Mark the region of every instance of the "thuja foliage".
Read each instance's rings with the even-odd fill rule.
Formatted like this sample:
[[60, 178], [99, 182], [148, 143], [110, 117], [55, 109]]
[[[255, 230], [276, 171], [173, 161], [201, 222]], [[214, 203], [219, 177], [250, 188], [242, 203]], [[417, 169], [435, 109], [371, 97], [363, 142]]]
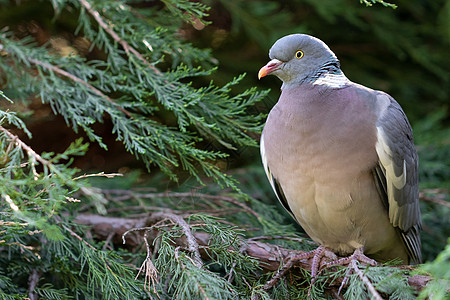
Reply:
[[[183, 1], [165, 1], [162, 7], [136, 10], [125, 1], [82, 1], [40, 1], [39, 5], [45, 5], [54, 9], [53, 23], [62, 24], [66, 15], [78, 15], [78, 21], [72, 29], [90, 51], [98, 51], [98, 58], [88, 59], [73, 48], [67, 54], [58, 53], [50, 44], [38, 45], [39, 41], [28, 36], [21, 38], [17, 27], [4, 27], [0, 34], [1, 70], [2, 100], [2, 107], [8, 107], [12, 110], [21, 105], [27, 105], [36, 97], [52, 108], [53, 113], [62, 115], [68, 125], [76, 131], [82, 129], [90, 140], [106, 148], [101, 136], [94, 131], [93, 124], [107, 120], [113, 124], [113, 132], [129, 151], [144, 161], [149, 169], [156, 165], [173, 180], [177, 180], [175, 168], [182, 168], [198, 179], [204, 175], [212, 177], [224, 185], [235, 186], [234, 182], [215, 165], [215, 160], [226, 156], [225, 152], [205, 150], [201, 142], [215, 143], [228, 150], [242, 145], [253, 146], [257, 144], [247, 133], [260, 131], [262, 115], [250, 115], [247, 110], [266, 93], [250, 89], [240, 93], [230, 93], [231, 88], [239, 83], [241, 75], [220, 87], [211, 82], [196, 88], [192, 83], [196, 77], [207, 76], [214, 71], [208, 51], [196, 49], [178, 37], [176, 32], [183, 22], [202, 19], [207, 10], [205, 5]], [[73, 156], [83, 155], [87, 149], [87, 144], [78, 139], [62, 153], [37, 153], [17, 136], [22, 132], [31, 137], [23, 122], [13, 112], [1, 110], [0, 145], [2, 174], [0, 187], [2, 213], [0, 289], [1, 298], [29, 298], [67, 299], [71, 298], [92, 299], [137, 299], [150, 297], [143, 280], [135, 279], [136, 271], [132, 266], [139, 263], [140, 255], [118, 249], [111, 251], [85, 235], [85, 229], [73, 222], [73, 213], [80, 201], [88, 202], [95, 207], [97, 212], [105, 212], [106, 201], [103, 195], [86, 183], [85, 176], [76, 176], [78, 170], [70, 167]], [[167, 291], [154, 290], [156, 294], [169, 293], [188, 298], [202, 291], [216, 297], [225, 293], [234, 294], [228, 282], [212, 272], [190, 265], [190, 260], [181, 253], [177, 261], [184, 264], [176, 264], [173, 257], [174, 248], [162, 248], [155, 263], [170, 281]], [[198, 281], [201, 285], [179, 285], [180, 280]], [[160, 239], [163, 246], [169, 245], [163, 234]], [[4, 6], [14, 9], [13, 5], [3, 2]], [[212, 243], [210, 251], [219, 252]], [[225, 228], [224, 232], [233, 232], [233, 228]], [[168, 263], [158, 264], [168, 258]]]
[[[272, 195], [261, 168], [247, 167], [233, 172], [233, 177], [224, 173], [218, 162], [237, 149], [258, 144], [251, 134], [260, 132], [263, 116], [252, 109], [267, 93], [254, 88], [242, 89], [243, 74], [220, 84], [212, 82], [217, 62], [209, 51], [197, 48], [186, 41], [186, 27], [208, 25], [209, 7], [202, 2], [180, 0], [146, 1], [71, 0], [13, 1], [2, 0], [0, 9], [0, 299], [287, 299], [322, 299], [332, 297], [339, 287], [332, 284], [347, 273], [348, 283], [339, 294], [345, 299], [366, 298], [373, 296], [360, 274], [343, 269], [333, 269], [321, 274], [313, 286], [307, 270], [293, 272], [270, 290], [263, 287], [274, 274], [267, 263], [261, 263], [247, 251], [252, 242], [276, 237], [272, 244], [262, 244], [264, 249], [274, 249], [270, 259], [278, 260], [280, 247], [299, 250], [311, 250], [314, 246], [300, 235], [291, 220], [274, 207]], [[88, 141], [107, 149], [106, 138], [95, 129], [99, 123], [112, 123], [112, 134], [155, 175], [144, 184], [139, 184], [140, 173], [120, 174], [86, 173], [73, 167], [74, 159], [84, 155], [89, 148]], [[33, 137], [24, 122], [29, 118], [36, 102], [49, 106], [54, 114], [62, 117], [67, 125], [86, 139], [74, 139], [65, 151], [38, 153], [25, 141]], [[419, 294], [407, 284], [410, 271], [388, 266], [363, 269], [364, 276], [385, 298], [410, 299]], [[448, 251], [418, 271], [436, 278], [420, 296], [444, 296], [448, 291], [438, 284], [447, 278], [448, 255]], [[234, 15], [238, 12], [253, 17], [275, 11], [268, 1], [219, 1]], [[430, 167], [422, 172], [431, 179], [445, 177], [446, 171], [433, 163], [447, 148], [444, 141], [437, 150], [435, 144], [424, 136]], [[167, 191], [165, 177], [154, 170], [160, 170], [175, 182], [181, 168], [194, 178]], [[421, 124], [424, 132], [441, 124], [443, 117], [437, 114], [433, 120]], [[202, 185], [208, 175], [220, 184]], [[367, 5], [378, 2], [385, 6], [392, 6], [383, 0], [362, 1]], [[17, 20], [14, 16], [32, 14], [29, 20]], [[432, 220], [435, 215], [431, 210], [424, 216]], [[255, 10], [240, 9], [247, 4]], [[261, 43], [265, 34], [256, 34]]]
[[[266, 93], [250, 89], [235, 95], [230, 94], [231, 87], [239, 83], [243, 76], [237, 77], [223, 86], [215, 86], [212, 82], [200, 88], [195, 88], [190, 82], [196, 77], [209, 75], [215, 68], [201, 66], [210, 58], [208, 52], [196, 49], [178, 39], [175, 32], [183, 19], [201, 18], [207, 11], [206, 6], [185, 1], [166, 2], [166, 8], [157, 10], [151, 9], [138, 11], [151, 16], [141, 15], [125, 1], [100, 1], [92, 2], [75, 0], [71, 1], [52, 1], [56, 14], [54, 18], [63, 18], [64, 14], [70, 12], [79, 14], [78, 23], [73, 33], [80, 35], [88, 48], [102, 51], [103, 59], [88, 60], [74, 51], [63, 57], [55, 54], [47, 47], [38, 47], [31, 38], [18, 39], [13, 31], [5, 30], [0, 36], [0, 46], [3, 53], [3, 62], [0, 66], [5, 89], [20, 99], [28, 99], [33, 96], [39, 96], [41, 101], [50, 105], [54, 113], [62, 115], [68, 125], [77, 131], [81, 128], [91, 140], [106, 148], [101, 136], [95, 133], [92, 125], [107, 119], [113, 123], [113, 132], [129, 151], [144, 161], [150, 169], [154, 164], [176, 181], [174, 168], [181, 167], [199, 179], [201, 174], [213, 177], [227, 185], [233, 184], [212, 162], [227, 155], [222, 152], [202, 149], [195, 146], [205, 138], [231, 149], [241, 145], [253, 146], [257, 143], [247, 135], [260, 129], [262, 115], [249, 115], [246, 111]], [[156, 116], [174, 120], [174, 124], [158, 120]]]
[[438, 256], [433, 262], [429, 262], [422, 266], [423, 271], [431, 273], [435, 279], [429, 283], [425, 289], [419, 294], [419, 299], [425, 299], [430, 298], [443, 299], [448, 298], [449, 292], [448, 288], [450, 285], [450, 273], [449, 269], [450, 263], [450, 240], [445, 249]]

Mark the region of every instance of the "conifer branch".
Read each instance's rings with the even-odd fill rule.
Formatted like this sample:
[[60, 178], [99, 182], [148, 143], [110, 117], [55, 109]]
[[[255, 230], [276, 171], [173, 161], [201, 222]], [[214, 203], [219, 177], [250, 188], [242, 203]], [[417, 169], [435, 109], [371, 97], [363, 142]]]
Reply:
[[131, 117], [131, 113], [115, 103], [111, 98], [87, 82], [72, 74], [60, 68], [45, 62], [43, 62], [39, 60], [31, 58], [27, 58], [29, 61], [36, 65], [38, 65], [46, 69], [56, 73], [85, 86], [92, 91], [97, 95], [113, 104], [116, 108], [124, 113], [129, 117]]
[[[31, 161], [30, 167], [31, 167], [34, 177], [35, 181], [37, 179], [39, 175], [36, 170], [35, 165], [36, 161], [49, 168], [51, 168], [52, 164], [47, 160], [43, 158], [37, 153], [29, 146], [22, 141], [17, 136], [13, 134], [2, 126], [0, 124], [0, 131], [4, 133], [9, 139], [11, 144], [9, 145], [15, 144], [25, 151], [26, 152], [28, 157]], [[52, 167], [52, 171], [59, 175], [61, 175], [61, 174], [58, 169]]]
[[[81, 242], [87, 246], [95, 252], [97, 252], [97, 249], [93, 246], [90, 244], [79, 235], [68, 227], [64, 225], [61, 226], [70, 233], [70, 235], [76, 238]], [[118, 282], [120, 281], [115, 273], [111, 268], [109, 265], [109, 264], [108, 260], [104, 259], [102, 262], [104, 266], [112, 275], [117, 281]], [[60, 219], [58, 216], [57, 219]]]
[[119, 37], [119, 36], [103, 19], [99, 12], [93, 9], [90, 3], [86, 0], [78, 0], [83, 7], [92, 15], [99, 25], [118, 43], [123, 47], [129, 57], [131, 52], [134, 55], [157, 74], [162, 73], [157, 68], [152, 65], [135, 49], [125, 41]]
[[[179, 250], [180, 252], [181, 247], [179, 246], [177, 246], [174, 251], [174, 256], [176, 260], [181, 266], [181, 267], [184, 271], [186, 267], [183, 262], [180, 261]], [[200, 292], [205, 300], [209, 300], [209, 298], [206, 293], [202, 286], [197, 281], [197, 287]], [[190, 259], [193, 265], [197, 265], [196, 264], [190, 257], [186, 256], [187, 259]], [[190, 272], [188, 271], [187, 272], [190, 276]]]
[[36, 59], [30, 58], [28, 58], [29, 61], [36, 65], [38, 65], [46, 69], [54, 72], [70, 79], [75, 82], [79, 83], [87, 87], [99, 96], [106, 99], [111, 102], [114, 102], [108, 96], [104, 94], [99, 90], [94, 87], [85, 81], [75, 76], [68, 72], [50, 64]]
[[[131, 113], [114, 102], [114, 100], [84, 80], [58, 67], [42, 61], [29, 57], [25, 57], [28, 61], [35, 65], [41, 66], [43, 68], [58, 74], [84, 86], [91, 90], [95, 94], [108, 101], [113, 104], [116, 108], [124, 113], [129, 117], [131, 117]], [[0, 51], [4, 51], [8, 52], [2, 44], [0, 42]]]
[[383, 300], [382, 298], [373, 285], [370, 281], [358, 267], [358, 266], [355, 260], [352, 260], [351, 265], [351, 267], [360, 278], [366, 285], [368, 289], [374, 298], [374, 299], [379, 300]]
[[43, 158], [30, 147], [22, 141], [17, 136], [13, 134], [2, 126], [0, 124], [0, 131], [4, 132], [9, 138], [10, 142], [13, 143], [17, 144], [18, 146], [24, 150], [25, 150], [28, 155], [28, 156], [33, 158], [37, 161], [44, 165], [49, 166], [51, 163]]
[[[288, 263], [290, 257], [301, 255], [304, 251], [288, 249], [272, 244], [260, 242], [250, 238], [239, 242], [239, 252], [256, 259], [259, 263], [260, 268], [267, 271], [277, 271], [284, 261], [283, 270]], [[90, 225], [94, 230], [105, 226], [97, 226], [101, 224], [108, 224], [115, 231], [117, 235], [121, 236], [124, 224], [131, 227], [140, 226], [144, 223], [150, 221], [147, 217], [136, 219], [126, 218], [110, 217], [86, 214], [81, 214], [76, 217], [75, 222], [86, 225]], [[407, 276], [408, 282], [415, 289], [419, 291], [423, 289], [431, 278], [423, 275], [415, 275], [411, 276]], [[201, 232], [192, 233], [189, 229], [192, 236], [195, 240], [196, 244], [206, 249], [212, 237], [208, 234]], [[342, 287], [346, 285], [346, 277], [342, 278], [335, 278], [332, 282], [328, 282], [328, 288], [335, 292], [340, 294]], [[310, 259], [295, 261], [295, 265], [288, 271], [297, 273], [298, 268], [310, 270], [313, 262]], [[160, 232], [156, 231], [148, 231], [156, 226], [151, 227], [133, 228], [128, 231], [135, 231], [146, 230], [148, 240], [154, 240]], [[279, 275], [276, 280], [271, 280], [260, 290], [265, 291], [275, 286], [279, 279], [284, 277]], [[355, 271], [367, 287], [372, 294], [373, 292], [366, 281], [369, 280], [360, 269], [360, 274]], [[156, 213], [157, 220], [164, 221], [168, 216], [173, 217], [172, 213], [164, 216], [165, 213]], [[182, 239], [174, 239], [173, 241], [180, 247], [184, 246], [186, 241]], [[203, 259], [212, 259], [206, 252], [199, 252]], [[347, 271], [351, 273], [354, 269], [353, 265], [349, 265]], [[97, 231], [95, 233], [100, 236], [105, 236], [103, 232]], [[391, 268], [404, 269], [405, 265]], [[178, 226], [182, 226], [177, 222], [171, 218]], [[186, 223], [186, 228], [191, 227]], [[366, 279], [361, 278], [361, 273]], [[197, 264], [192, 260], [194, 265]], [[380, 294], [375, 290], [376, 293]]]
[[67, 226], [63, 225], [62, 227], [70, 233], [70, 235], [76, 238], [81, 242], [83, 243], [90, 248], [96, 251], [97, 249], [86, 241], [79, 235], [69, 228]]

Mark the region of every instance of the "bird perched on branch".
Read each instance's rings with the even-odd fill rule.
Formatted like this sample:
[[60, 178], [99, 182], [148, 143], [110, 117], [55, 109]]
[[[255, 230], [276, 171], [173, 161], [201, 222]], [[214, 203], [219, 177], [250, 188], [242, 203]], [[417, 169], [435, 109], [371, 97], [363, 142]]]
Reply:
[[303, 257], [313, 257], [317, 262], [330, 252], [343, 256], [352, 255], [350, 259], [374, 262], [365, 255], [382, 262], [398, 258], [404, 263], [421, 263], [421, 244], [419, 232], [421, 227], [418, 193], [418, 156], [413, 142], [412, 129], [401, 107], [391, 96], [381, 91], [377, 91], [352, 82], [341, 72], [339, 60], [326, 44], [314, 37], [303, 34], [292, 34], [277, 40], [269, 52], [270, 61], [259, 71], [258, 78], [271, 74], [282, 80], [281, 97], [269, 113], [261, 138], [261, 153], [263, 164], [271, 185], [281, 203], [312, 239], [321, 246]]

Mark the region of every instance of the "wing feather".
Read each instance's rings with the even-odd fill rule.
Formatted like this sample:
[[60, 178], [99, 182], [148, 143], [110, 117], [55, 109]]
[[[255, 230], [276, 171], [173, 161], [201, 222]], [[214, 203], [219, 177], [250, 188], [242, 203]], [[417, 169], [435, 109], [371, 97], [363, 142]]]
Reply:
[[373, 172], [376, 184], [386, 207], [389, 213], [389, 218], [393, 226], [398, 229], [408, 253], [411, 263], [419, 263], [422, 261], [420, 236], [421, 220], [418, 195], [418, 158], [416, 150], [414, 146], [411, 127], [403, 111], [398, 103], [392, 98], [382, 93], [383, 98], [389, 97], [390, 104], [381, 112], [377, 124], [377, 139], [376, 150], [379, 161]]

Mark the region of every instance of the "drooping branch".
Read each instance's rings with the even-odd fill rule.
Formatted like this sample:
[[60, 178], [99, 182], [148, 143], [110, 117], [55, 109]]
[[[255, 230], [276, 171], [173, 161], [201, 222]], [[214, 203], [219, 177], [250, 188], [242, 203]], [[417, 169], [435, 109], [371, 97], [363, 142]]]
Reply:
[[[35, 65], [39, 66], [47, 70], [55, 73], [72, 81], [82, 85], [86, 87], [98, 96], [106, 100], [114, 105], [117, 109], [121, 111], [129, 117], [131, 117], [131, 113], [113, 101], [114, 100], [92, 85], [86, 81], [64, 70], [59, 67], [53, 65], [46, 62], [41, 61], [35, 58], [27, 57], [26, 59], [31, 63]], [[0, 51], [4, 51], [8, 52], [8, 50], [0, 43]]]
[[73, 81], [81, 84], [85, 86], [91, 90], [97, 95], [108, 100], [108, 101], [113, 102], [111, 98], [110, 98], [99, 90], [87, 82], [64, 70], [60, 68], [45, 62], [43, 62], [39, 60], [31, 58], [27, 58], [29, 59], [27, 60], [36, 65], [38, 65], [46, 69], [68, 78]]
[[129, 117], [131, 117], [131, 113], [121, 107], [117, 104], [108, 96], [87, 82], [76, 76], [58, 67], [45, 62], [43, 62], [39, 60], [31, 58], [28, 58], [29, 61], [34, 64], [56, 73], [86, 87], [97, 95], [113, 104], [116, 108], [124, 113]]

